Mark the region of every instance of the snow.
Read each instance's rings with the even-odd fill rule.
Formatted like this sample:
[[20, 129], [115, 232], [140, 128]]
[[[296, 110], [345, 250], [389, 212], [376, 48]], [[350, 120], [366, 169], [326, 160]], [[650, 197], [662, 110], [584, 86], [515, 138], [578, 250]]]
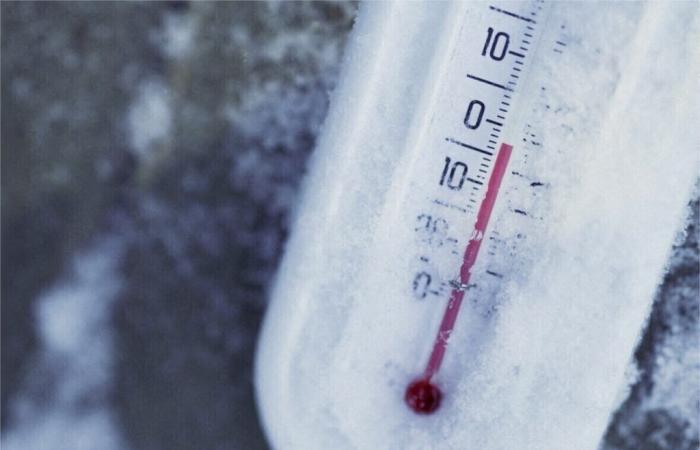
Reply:
[[[512, 166], [522, 174], [506, 179], [503, 198], [496, 206], [493, 225], [513, 251], [496, 250], [488, 263], [481, 261], [480, 291], [498, 311], [492, 318], [476, 307], [461, 311], [439, 382], [446, 398], [436, 415], [417, 417], [402, 404], [403, 389], [421, 371], [446, 299], [418, 303], [401, 290], [414, 246], [409, 211], [427, 172], [420, 142], [428, 127], [422, 114], [433, 98], [432, 82], [443, 72], [444, 50], [463, 15], [454, 13], [462, 7], [443, 4], [365, 4], [346, 55], [345, 68], [305, 184], [305, 194], [275, 287], [260, 343], [256, 371], [258, 399], [266, 431], [276, 448], [366, 448], [593, 449], [598, 446], [620, 394], [635, 377], [627, 368], [677, 232], [685, 226], [686, 206], [698, 175], [700, 134], [692, 119], [698, 116], [699, 56], [693, 45], [700, 37], [696, 3], [600, 5], [553, 3], [524, 92], [513, 117], [524, 119], [505, 131], [504, 140], [515, 144]], [[483, 270], [496, 266], [506, 275], [498, 285], [483, 280]], [[481, 19], [477, 3], [464, 6], [467, 20]], [[564, 39], [565, 51], [552, 53], [547, 45]], [[438, 40], [424, 38], [435, 30], [445, 30]], [[511, 10], [526, 11], [527, 4], [508, 4]], [[542, 190], [532, 189], [531, 182], [542, 183]], [[512, 214], [521, 207], [528, 215]]]
[[194, 44], [194, 39], [197, 27], [195, 23], [195, 19], [191, 16], [184, 16], [177, 14], [169, 14], [165, 16], [163, 26], [163, 50], [166, 55], [176, 60], [180, 60], [186, 57], [192, 51]]
[[2, 435], [2, 448], [9, 450], [41, 450], [49, 448], [56, 450], [122, 450], [127, 448], [120, 435], [112, 410], [107, 406], [110, 394], [113, 353], [111, 322], [111, 307], [120, 289], [120, 282], [116, 274], [120, 251], [118, 240], [106, 238], [76, 257], [68, 277], [61, 281], [38, 299], [36, 311], [38, 331], [41, 339], [40, 354], [26, 380], [25, 390], [13, 399], [9, 431]]
[[137, 96], [133, 101], [128, 112], [128, 127], [130, 140], [133, 148], [139, 155], [147, 160], [153, 157], [157, 144], [167, 138], [170, 134], [172, 126], [172, 116], [170, 92], [163, 80], [155, 78], [143, 82], [139, 88]]

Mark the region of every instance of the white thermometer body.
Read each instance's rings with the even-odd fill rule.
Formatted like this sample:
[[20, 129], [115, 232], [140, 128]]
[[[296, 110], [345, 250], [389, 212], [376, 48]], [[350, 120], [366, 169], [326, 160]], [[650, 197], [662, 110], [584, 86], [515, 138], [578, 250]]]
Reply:
[[[362, 5], [337, 92], [312, 161], [286, 253], [272, 292], [257, 357], [256, 384], [261, 415], [271, 443], [279, 449], [364, 448], [595, 449], [602, 437], [676, 232], [682, 225], [686, 205], [698, 173], [698, 51], [698, 9], [696, 3], [640, 4], [545, 3], [538, 1], [510, 3], [374, 3]], [[408, 389], [416, 380], [438, 391]]]

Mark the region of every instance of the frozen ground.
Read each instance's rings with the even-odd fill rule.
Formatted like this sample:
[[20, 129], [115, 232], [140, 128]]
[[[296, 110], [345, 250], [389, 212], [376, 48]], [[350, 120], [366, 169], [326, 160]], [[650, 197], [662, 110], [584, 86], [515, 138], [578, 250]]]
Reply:
[[[252, 400], [250, 366], [258, 324], [265, 305], [266, 287], [277, 266], [301, 175], [325, 112], [355, 8], [354, 4], [174, 4], [2, 3], [2, 15], [2, 444], [8, 448], [173, 449], [265, 448]], [[651, 319], [634, 359], [639, 378], [609, 426], [603, 449], [696, 449], [698, 445], [698, 216], [696, 199], [688, 232], [675, 249], [668, 274], [657, 295]]]

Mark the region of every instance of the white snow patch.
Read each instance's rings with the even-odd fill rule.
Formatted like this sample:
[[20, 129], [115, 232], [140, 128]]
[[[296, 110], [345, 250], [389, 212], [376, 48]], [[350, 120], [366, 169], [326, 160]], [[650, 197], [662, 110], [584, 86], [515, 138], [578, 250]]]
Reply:
[[111, 310], [121, 284], [117, 270], [120, 253], [120, 243], [115, 239], [105, 239], [75, 258], [70, 275], [39, 298], [36, 303], [36, 318], [40, 343], [40, 354], [17, 397], [12, 400], [9, 424], [2, 437], [2, 447], [6, 450], [117, 450], [126, 448], [109, 405], [113, 359], [113, 340], [110, 324]]
[[192, 51], [196, 28], [194, 15], [188, 14], [168, 14], [165, 18], [163, 29], [164, 40], [163, 47], [166, 54], [173, 59], [183, 59]]
[[164, 140], [171, 132], [173, 116], [172, 111], [172, 101], [169, 89], [161, 79], [149, 79], [140, 85], [137, 96], [130, 108], [128, 114], [128, 123], [131, 145], [138, 155], [147, 160], [152, 158], [156, 145]]

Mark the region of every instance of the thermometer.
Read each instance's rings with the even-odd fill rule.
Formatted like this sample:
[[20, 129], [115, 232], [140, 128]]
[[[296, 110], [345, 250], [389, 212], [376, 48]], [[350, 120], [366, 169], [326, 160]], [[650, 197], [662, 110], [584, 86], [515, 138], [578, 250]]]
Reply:
[[272, 290], [256, 360], [256, 386], [262, 420], [271, 443], [277, 448], [367, 448], [592, 449], [598, 446], [625, 380], [625, 372], [676, 233], [682, 228], [686, 205], [698, 173], [698, 81], [698, 9], [696, 3], [640, 4], [532, 2], [455, 3], [375, 3], [362, 5], [327, 121], [314, 154], [284, 260]]

